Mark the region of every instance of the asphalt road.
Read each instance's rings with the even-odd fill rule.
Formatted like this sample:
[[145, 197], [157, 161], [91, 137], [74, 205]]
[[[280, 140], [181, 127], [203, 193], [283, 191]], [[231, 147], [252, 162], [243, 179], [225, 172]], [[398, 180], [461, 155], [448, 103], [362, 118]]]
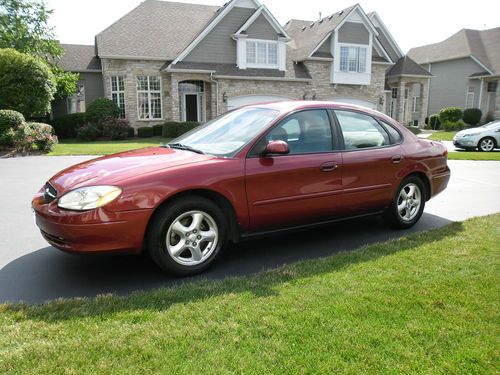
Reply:
[[30, 199], [49, 177], [62, 168], [89, 158], [85, 157], [40, 157], [0, 159], [0, 208], [0, 301], [39, 303], [61, 297], [92, 297], [100, 294], [111, 293], [122, 295], [137, 291], [190, 282], [201, 278], [218, 279], [233, 276], [247, 275], [303, 259], [325, 257], [339, 252], [353, 250], [363, 245], [406, 235], [410, 233], [439, 227], [453, 221], [500, 211], [500, 162], [449, 161], [452, 177], [448, 189], [440, 195], [429, 202], [421, 221], [412, 230], [398, 231], [389, 229], [381, 219], [374, 217], [336, 224], [325, 228], [241, 243], [228, 250], [209, 271], [200, 276], [186, 279], [180, 279], [164, 276], [146, 256], [104, 255], [85, 256], [65, 254], [49, 246], [42, 238], [33, 222], [30, 206]]

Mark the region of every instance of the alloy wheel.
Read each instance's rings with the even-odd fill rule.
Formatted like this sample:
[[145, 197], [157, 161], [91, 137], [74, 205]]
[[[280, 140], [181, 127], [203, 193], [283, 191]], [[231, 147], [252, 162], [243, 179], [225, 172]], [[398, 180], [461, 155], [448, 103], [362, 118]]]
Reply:
[[397, 203], [397, 207], [398, 213], [401, 219], [407, 222], [411, 221], [416, 217], [419, 212], [422, 201], [422, 197], [420, 189], [415, 183], [407, 183], [401, 190], [398, 197]]
[[479, 147], [482, 150], [480, 151], [488, 152], [492, 151], [494, 147], [494, 142], [493, 140], [489, 138], [486, 138], [481, 140]]

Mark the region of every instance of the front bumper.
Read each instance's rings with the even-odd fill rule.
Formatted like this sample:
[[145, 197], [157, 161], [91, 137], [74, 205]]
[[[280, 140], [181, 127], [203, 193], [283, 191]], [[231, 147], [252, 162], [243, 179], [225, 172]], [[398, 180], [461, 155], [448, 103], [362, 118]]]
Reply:
[[75, 253], [102, 253], [115, 252], [138, 253], [142, 251], [144, 237], [147, 225], [152, 213], [151, 209], [117, 212], [107, 211], [103, 208], [79, 212], [60, 209], [55, 202], [45, 203], [42, 196], [36, 195], [32, 202], [36, 223], [46, 241], [53, 246], [63, 251]]
[[471, 138], [454, 138], [453, 141], [454, 146], [460, 148], [473, 148], [477, 147], [477, 141]]

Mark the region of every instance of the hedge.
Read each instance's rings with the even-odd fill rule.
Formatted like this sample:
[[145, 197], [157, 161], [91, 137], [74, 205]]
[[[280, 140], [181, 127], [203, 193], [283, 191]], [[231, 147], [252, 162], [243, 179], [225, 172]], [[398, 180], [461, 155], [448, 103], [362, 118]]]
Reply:
[[24, 116], [19, 112], [12, 110], [0, 110], [0, 135], [12, 128], [16, 128], [25, 121]]
[[86, 113], [73, 113], [57, 118], [52, 121], [56, 136], [61, 139], [73, 138], [77, 137], [77, 130], [87, 122], [86, 117]]
[[473, 126], [477, 125], [480, 121], [482, 114], [481, 110], [477, 108], [468, 108], [470, 109], [465, 109], [463, 112], [463, 121], [468, 124], [472, 126]]
[[141, 127], [137, 129], [137, 132], [138, 138], [148, 138], [153, 136], [153, 128], [151, 127]]
[[165, 122], [163, 125], [163, 129], [162, 136], [165, 138], [175, 138], [199, 126], [199, 122], [186, 122]]
[[100, 124], [104, 120], [108, 118], [118, 118], [120, 113], [120, 109], [112, 100], [105, 98], [98, 98], [89, 104], [86, 110], [87, 121], [91, 123]]
[[163, 124], [159, 124], [152, 126], [153, 130], [153, 135], [156, 136], [162, 136], [163, 128]]
[[439, 116], [441, 123], [450, 122], [456, 122], [462, 119], [463, 115], [462, 109], [457, 107], [448, 107], [440, 110], [439, 115]]

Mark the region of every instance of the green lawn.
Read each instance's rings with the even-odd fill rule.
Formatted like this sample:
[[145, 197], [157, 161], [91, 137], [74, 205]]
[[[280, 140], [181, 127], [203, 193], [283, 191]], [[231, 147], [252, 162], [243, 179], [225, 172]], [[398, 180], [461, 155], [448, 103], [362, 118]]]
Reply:
[[152, 138], [136, 138], [118, 141], [99, 141], [87, 142], [76, 140], [61, 140], [55, 147], [53, 151], [48, 154], [49, 156], [72, 155], [103, 155], [145, 147], [161, 145], [160, 143], [169, 141], [169, 139], [158, 137], [154, 137]]
[[456, 133], [456, 131], [447, 132], [445, 131], [438, 131], [434, 133], [427, 139], [436, 140], [441, 140], [448, 141], [452, 141]]
[[148, 373], [224, 374], [231, 373], [269, 374], [362, 373], [493, 374], [500, 368], [500, 229], [500, 214], [447, 225], [443, 228], [321, 259], [306, 261], [247, 277], [191, 282], [175, 287], [119, 297], [104, 295], [94, 299], [59, 300], [40, 306], [0, 305], [0, 374], [45, 373], [49, 374]]
[[448, 152], [448, 159], [453, 160], [489, 160], [500, 161], [500, 152], [496, 151], [490, 152], [468, 151], [460, 151], [456, 152]]

